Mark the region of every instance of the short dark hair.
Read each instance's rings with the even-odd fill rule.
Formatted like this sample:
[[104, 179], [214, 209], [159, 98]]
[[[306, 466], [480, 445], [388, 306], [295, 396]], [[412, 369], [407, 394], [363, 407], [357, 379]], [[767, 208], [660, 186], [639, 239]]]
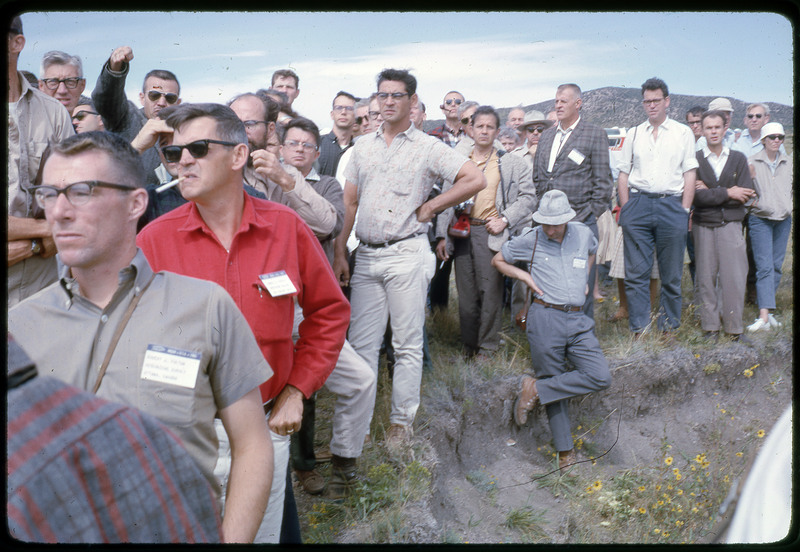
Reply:
[[718, 110], [712, 110], [706, 111], [702, 114], [701, 124], [703, 124], [706, 119], [712, 117], [718, 117], [722, 119], [723, 125], [725, 124], [727, 120], [725, 112]]
[[286, 135], [291, 128], [296, 128], [309, 133], [314, 136], [315, 143], [318, 147], [321, 139], [319, 129], [313, 121], [304, 117], [297, 117], [288, 121], [284, 126], [281, 138], [281, 143], [283, 143]]
[[481, 115], [487, 115], [494, 116], [496, 123], [496, 128], [500, 129], [500, 117], [496, 110], [491, 106], [486, 105], [478, 106], [472, 116], [473, 125], [477, 117]]
[[653, 77], [648, 79], [642, 84], [641, 88], [642, 96], [646, 90], [662, 90], [664, 98], [668, 97], [669, 95], [667, 84], [663, 80]]
[[275, 71], [272, 76], [271, 81], [271, 87], [275, 84], [276, 79], [279, 77], [288, 78], [292, 78], [295, 82], [295, 86], [299, 91], [299, 78], [297, 74], [293, 71], [288, 69], [281, 69]]
[[185, 103], [172, 107], [169, 113], [164, 119], [169, 126], [177, 130], [186, 123], [192, 120], [203, 117], [209, 117], [215, 120], [218, 138], [223, 141], [234, 142], [238, 144], [249, 144], [244, 124], [230, 107], [224, 105], [212, 103]]
[[332, 108], [335, 103], [336, 99], [340, 97], [345, 97], [353, 101], [353, 102], [357, 102], [359, 100], [355, 96], [345, 91], [339, 91], [337, 93], [332, 101]]
[[82, 95], [79, 98], [76, 108], [78, 106], [84, 105], [89, 106], [93, 111], [97, 111], [96, 110], [93, 100], [89, 97]]
[[148, 72], [145, 76], [143, 80], [142, 90], [144, 93], [145, 89], [146, 82], [150, 77], [154, 77], [162, 80], [173, 81], [178, 85], [178, 94], [180, 94], [180, 85], [177, 78], [175, 74], [170, 71], [166, 70], [159, 69], [155, 69]]
[[685, 117], [686, 116], [687, 119], [689, 115], [693, 115], [697, 117], [702, 117], [703, 113], [707, 110], [704, 107], [700, 106], [695, 106], [687, 110]]
[[406, 70], [390, 69], [384, 69], [377, 77], [377, 86], [380, 87], [380, 84], [385, 81], [398, 81], [403, 82], [409, 97], [415, 94], [417, 85], [416, 78]]
[[8, 28], [8, 32], [17, 35], [23, 35], [23, 28], [20, 16], [15, 16], [10, 20]]
[[144, 187], [146, 183], [146, 173], [139, 154], [127, 140], [116, 134], [106, 131], [92, 131], [73, 135], [59, 142], [50, 142], [50, 156], [56, 154], [68, 157], [91, 151], [102, 151], [110, 157], [118, 173], [118, 183], [139, 187]]
[[33, 88], [38, 88], [38, 83], [39, 79], [32, 72], [25, 70], [20, 70], [20, 72], [25, 78]]

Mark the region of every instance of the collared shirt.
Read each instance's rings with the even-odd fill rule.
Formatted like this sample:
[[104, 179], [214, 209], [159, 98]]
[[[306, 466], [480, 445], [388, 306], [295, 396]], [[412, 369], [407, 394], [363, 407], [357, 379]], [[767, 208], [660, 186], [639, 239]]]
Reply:
[[[225, 249], [200, 215], [195, 204], [191, 202], [159, 218], [139, 233], [136, 241], [154, 267], [213, 281], [223, 286], [241, 310], [274, 374], [261, 388], [262, 400], [266, 402], [274, 398], [288, 384], [297, 388], [307, 397], [322, 386], [333, 369], [344, 341], [350, 314], [350, 308], [317, 239], [311, 230], [293, 210], [273, 202], [245, 197], [241, 224], [232, 241], [229, 252]], [[300, 327], [300, 338], [295, 346], [291, 340], [295, 298], [303, 309], [305, 318]], [[273, 297], [266, 283], [279, 278], [286, 283], [282, 270], [297, 292], [275, 289]]]
[[[35, 205], [33, 195], [26, 192], [33, 184], [39, 171], [41, 158], [50, 140], [59, 141], [75, 134], [70, 116], [65, 107], [57, 100], [31, 87], [26, 78], [18, 73], [22, 89], [20, 98], [14, 103], [9, 105], [8, 117], [7, 196], [8, 215], [23, 218], [34, 218]], [[57, 266], [55, 256], [47, 259], [35, 255], [8, 267], [7, 281], [8, 305], [10, 307], [42, 289], [57, 279]], [[44, 218], [42, 213], [35, 218]]]
[[719, 156], [715, 154], [707, 147], [703, 147], [703, 155], [710, 164], [718, 180], [728, 160], [730, 149], [724, 146]]
[[[683, 173], [697, 168], [698, 164], [695, 154], [695, 144], [694, 135], [689, 127], [668, 117], [658, 128], [657, 140], [653, 136], [654, 125], [647, 121], [628, 131], [619, 160], [618, 170], [629, 175], [629, 186], [644, 192], [674, 194], [683, 193], [684, 180]], [[633, 167], [630, 166], [633, 152]]]
[[379, 243], [426, 233], [430, 224], [417, 221], [416, 209], [426, 201], [436, 181], [453, 182], [467, 159], [442, 142], [420, 131], [413, 126], [395, 136], [390, 145], [385, 142], [383, 124], [376, 132], [362, 137], [353, 148], [353, 153], [346, 171], [346, 180], [356, 185], [358, 196], [358, 217], [355, 236], [364, 243]]
[[[93, 389], [110, 341], [133, 296], [143, 294], [117, 345], [97, 393], [99, 397], [133, 406], [156, 417], [176, 434], [217, 493], [219, 489], [213, 474], [218, 444], [213, 424], [217, 411], [228, 407], [269, 378], [272, 372], [261, 355], [245, 320], [227, 293], [216, 284], [169, 273], [157, 273], [148, 289], [141, 291], [154, 274], [141, 251], [137, 252], [130, 265], [119, 272], [119, 286], [107, 307], [101, 308], [79, 294], [77, 281], [69, 277], [69, 269], [64, 267], [60, 280], [35, 297], [21, 303], [9, 311], [9, 330], [43, 373], [85, 390]], [[164, 363], [182, 366], [179, 381], [164, 373]]]
[[257, 190], [265, 194], [266, 199], [288, 206], [298, 213], [305, 223], [309, 225], [318, 237], [328, 238], [334, 231], [336, 220], [336, 211], [333, 205], [314, 190], [296, 167], [286, 164], [282, 164], [282, 168], [295, 180], [295, 187], [289, 191], [285, 191], [276, 183], [261, 176], [251, 167], [246, 168], [244, 174], [244, 181]]
[[440, 140], [452, 148], [456, 146], [467, 135], [463, 127], [456, 131], [449, 128], [446, 124], [442, 124], [442, 125], [431, 130], [428, 134]]
[[572, 132], [580, 121], [580, 116], [576, 121], [566, 129], [563, 128], [559, 120], [556, 130], [556, 136], [553, 141], [551, 148], [548, 164], [547, 172], [552, 172], [555, 161], [558, 154]]
[[[173, 542], [178, 543], [221, 542], [221, 523], [212, 489], [193, 459], [180, 444], [179, 440], [152, 416], [121, 404], [106, 401], [51, 377], [37, 376], [7, 390], [7, 527], [12, 538], [27, 542], [82, 543], [132, 542], [137, 543]], [[18, 366], [28, 372], [33, 364], [14, 341], [9, 340], [9, 379], [14, 373], [14, 356], [26, 363]]]
[[485, 220], [491, 217], [497, 217], [498, 214], [495, 202], [497, 191], [500, 181], [500, 172], [498, 164], [497, 150], [492, 150], [488, 159], [487, 158], [477, 161], [472, 156], [471, 159], [481, 171], [482, 170], [487, 182], [487, 186], [476, 194], [471, 216], [475, 218]]
[[533, 147], [533, 151], [529, 148], [526, 143], [509, 152], [515, 155], [522, 157], [530, 169], [533, 170], [534, 159], [536, 148], [538, 144]]
[[[580, 306], [584, 304], [586, 297], [586, 287], [588, 275], [588, 257], [596, 253], [598, 242], [590, 228], [580, 222], [569, 222], [562, 243], [548, 238], [540, 226], [525, 231], [504, 244], [501, 251], [506, 262], [511, 263], [522, 261], [529, 265], [535, 242], [536, 248], [530, 271], [534, 281], [544, 293], [541, 299], [547, 302], [560, 305]], [[538, 243], [535, 237], [538, 233]]]
[[341, 146], [335, 133], [332, 130], [330, 133], [321, 137], [320, 146], [320, 156], [314, 164], [320, 174], [335, 177], [339, 162], [345, 151], [354, 145], [352, 137], [347, 145]]
[[344, 221], [344, 216], [343, 191], [341, 186], [335, 178], [326, 175], [322, 176], [312, 167], [309, 173], [305, 178], [306, 181], [314, 190], [318, 194], [334, 207], [336, 214], [336, 222], [332, 232], [327, 236], [317, 236], [321, 244], [330, 264], [333, 265], [334, 253], [334, 240], [342, 230]]

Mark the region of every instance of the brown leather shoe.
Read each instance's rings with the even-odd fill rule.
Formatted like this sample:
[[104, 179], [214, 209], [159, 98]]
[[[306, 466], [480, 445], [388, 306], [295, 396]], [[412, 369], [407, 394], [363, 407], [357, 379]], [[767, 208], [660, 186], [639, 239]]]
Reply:
[[573, 464], [578, 461], [577, 455], [574, 449], [567, 451], [558, 451], [558, 461], [561, 472], [571, 477], [576, 477], [577, 475], [573, 469]]
[[526, 423], [529, 412], [535, 408], [538, 403], [538, 392], [535, 385], [537, 380], [530, 376], [526, 375], [521, 378], [520, 385], [520, 389], [513, 405], [513, 415], [514, 421], [519, 427]]
[[607, 321], [613, 323], [626, 319], [628, 319], [629, 315], [627, 310], [623, 310], [619, 309], [610, 317], [609, 317]]
[[393, 454], [397, 453], [410, 444], [412, 433], [411, 427], [400, 424], [392, 424], [386, 433], [385, 440], [385, 445], [388, 451]]
[[325, 482], [323, 477], [315, 470], [306, 471], [302, 470], [295, 470], [295, 474], [302, 487], [308, 494], [315, 495], [322, 493], [325, 487]]

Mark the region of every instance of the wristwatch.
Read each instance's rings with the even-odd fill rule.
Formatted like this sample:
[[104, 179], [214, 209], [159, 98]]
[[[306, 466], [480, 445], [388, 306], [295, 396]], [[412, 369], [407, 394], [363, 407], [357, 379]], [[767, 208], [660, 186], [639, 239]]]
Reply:
[[507, 227], [509, 224], [509, 222], [506, 216], [502, 216], [501, 219], [506, 225]]
[[42, 247], [40, 242], [36, 239], [32, 239], [31, 250], [32, 255], [39, 255], [42, 251]]

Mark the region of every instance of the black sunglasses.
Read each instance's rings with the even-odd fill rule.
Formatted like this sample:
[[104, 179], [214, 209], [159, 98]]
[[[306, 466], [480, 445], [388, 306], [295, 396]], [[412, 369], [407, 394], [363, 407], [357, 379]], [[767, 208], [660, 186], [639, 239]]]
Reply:
[[178, 95], [174, 93], [165, 93], [154, 90], [147, 91], [147, 96], [150, 101], [155, 102], [159, 100], [163, 96], [169, 105], [175, 104], [178, 99]]
[[361, 125], [363, 121], [364, 118], [361, 116], [357, 117], [356, 116], [355, 123], [357, 125]]
[[89, 115], [98, 115], [98, 113], [92, 111], [84, 110], [78, 112], [72, 116], [72, 119], [76, 120], [81, 121]]
[[171, 145], [162, 147], [161, 151], [168, 163], [173, 163], [180, 161], [183, 148], [187, 149], [191, 156], [196, 159], [204, 157], [208, 154], [209, 144], [217, 144], [232, 147], [238, 145], [237, 143], [208, 139], [204, 139], [195, 141], [185, 145]]
[[765, 138], [769, 140], [774, 140], [783, 141], [785, 138], [785, 136], [781, 135], [769, 135]]

